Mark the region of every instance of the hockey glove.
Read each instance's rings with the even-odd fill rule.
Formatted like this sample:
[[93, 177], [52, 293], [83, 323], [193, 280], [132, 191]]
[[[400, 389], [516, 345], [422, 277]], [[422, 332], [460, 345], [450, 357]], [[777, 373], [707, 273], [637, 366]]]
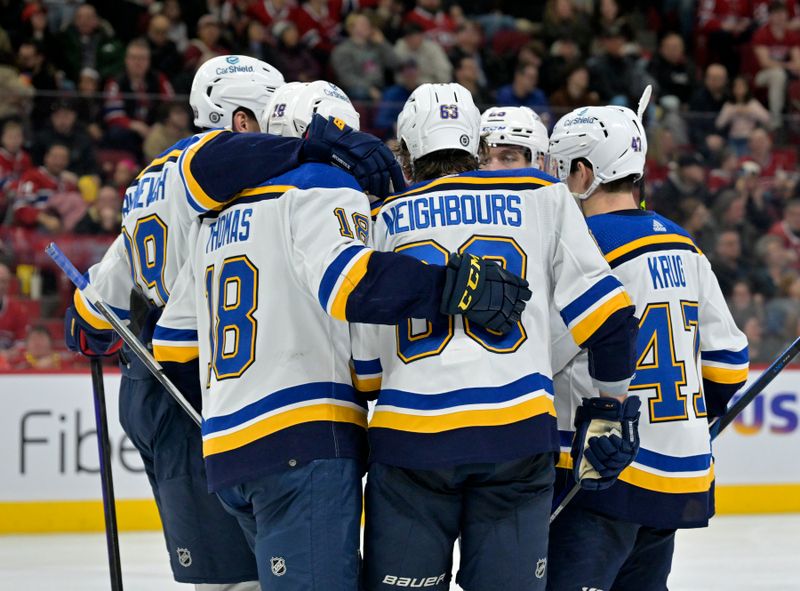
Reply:
[[379, 198], [384, 198], [405, 188], [405, 181], [399, 164], [391, 151], [381, 140], [367, 133], [356, 131], [345, 125], [341, 120], [314, 115], [305, 137], [302, 158], [306, 160], [327, 163], [347, 171], [357, 180], [363, 191]]
[[67, 348], [72, 351], [78, 352], [88, 357], [95, 357], [110, 356], [118, 352], [122, 345], [122, 340], [113, 330], [97, 329], [91, 326], [79, 316], [74, 306], [70, 306], [66, 311], [65, 320], [65, 340]]
[[532, 293], [528, 288], [528, 282], [502, 268], [499, 264], [470, 254], [461, 255], [451, 252], [446, 269], [446, 278], [440, 310], [443, 314], [450, 315], [462, 314], [472, 322], [491, 330], [506, 334], [518, 322], [525, 307], [525, 302], [531, 298]]
[[572, 445], [573, 473], [575, 480], [585, 490], [602, 490], [611, 486], [620, 474], [635, 458], [639, 448], [638, 426], [640, 401], [638, 397], [633, 396], [620, 403], [617, 399], [602, 397], [584, 398], [581, 406], [577, 409], [574, 423], [576, 430]]

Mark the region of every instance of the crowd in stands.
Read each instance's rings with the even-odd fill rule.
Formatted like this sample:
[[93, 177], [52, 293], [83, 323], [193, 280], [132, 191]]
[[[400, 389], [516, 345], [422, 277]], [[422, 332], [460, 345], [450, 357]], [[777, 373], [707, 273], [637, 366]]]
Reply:
[[753, 361], [767, 361], [800, 331], [800, 195], [796, 145], [800, 132], [800, 11], [797, 0], [664, 0], [642, 3], [631, 0], [464, 1], [432, 0], [119, 0], [111, 2], [68, 0], [0, 0], [0, 368], [49, 367], [63, 363], [59, 321], [72, 289], [42, 256], [40, 247], [55, 236], [83, 268], [94, 262], [119, 231], [121, 195], [143, 164], [193, 130], [187, 95], [195, 69], [211, 57], [239, 52], [266, 60], [281, 70], [288, 81], [332, 80], [348, 93], [361, 113], [363, 129], [391, 141], [402, 105], [419, 83], [456, 81], [470, 90], [479, 106], [520, 105], [532, 107], [550, 128], [563, 113], [584, 105], [615, 104], [634, 108], [648, 83], [654, 86], [653, 100], [644, 118], [651, 146], [643, 189], [648, 206], [686, 226], [711, 261], [739, 325], [748, 334]]

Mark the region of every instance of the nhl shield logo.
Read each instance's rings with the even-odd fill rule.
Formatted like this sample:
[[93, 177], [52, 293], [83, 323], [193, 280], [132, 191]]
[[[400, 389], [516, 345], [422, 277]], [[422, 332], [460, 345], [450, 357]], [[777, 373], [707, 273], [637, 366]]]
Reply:
[[179, 562], [182, 567], [189, 567], [192, 563], [192, 559], [190, 551], [186, 548], [182, 548], [178, 547], [177, 550], [177, 554]]
[[282, 557], [272, 557], [270, 563], [271, 561], [271, 570], [274, 575], [279, 577], [285, 575], [287, 570], [285, 559]]
[[537, 561], [535, 573], [536, 578], [540, 579], [544, 577], [546, 569], [547, 562], [547, 558], [542, 558]]

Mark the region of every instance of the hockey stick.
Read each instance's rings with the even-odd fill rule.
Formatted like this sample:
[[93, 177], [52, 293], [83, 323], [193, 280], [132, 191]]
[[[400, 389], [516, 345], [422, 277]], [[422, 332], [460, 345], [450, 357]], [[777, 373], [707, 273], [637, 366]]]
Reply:
[[122, 580], [119, 543], [110, 448], [104, 388], [102, 364], [99, 358], [92, 358], [91, 363], [91, 369], [93, 392], [93, 396], [97, 434], [104, 517], [111, 586], [111, 591], [122, 591], [123, 587]]
[[[790, 346], [775, 359], [772, 363], [741, 395], [722, 417], [716, 418], [709, 426], [710, 437], [712, 441], [753, 401], [800, 352], [800, 336]], [[551, 524], [581, 489], [580, 484], [576, 483], [563, 498], [551, 515], [550, 520]]]
[[50, 243], [44, 250], [50, 257], [87, 299], [106, 319], [124, 342], [162, 385], [170, 396], [175, 400], [197, 425], [201, 426], [201, 417], [186, 399], [180, 391], [165, 374], [163, 368], [146, 347], [130, 330], [111, 308], [104, 302], [96, 290], [76, 268], [55, 243]]

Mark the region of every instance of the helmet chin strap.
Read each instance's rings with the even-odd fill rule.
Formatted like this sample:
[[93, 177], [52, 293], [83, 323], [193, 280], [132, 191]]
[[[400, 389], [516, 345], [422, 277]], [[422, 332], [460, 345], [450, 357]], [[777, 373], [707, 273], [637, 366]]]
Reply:
[[601, 179], [595, 175], [593, 175], [593, 181], [586, 190], [582, 193], [572, 192], [572, 195], [577, 199], [581, 201], [588, 199], [597, 188], [600, 185]]

